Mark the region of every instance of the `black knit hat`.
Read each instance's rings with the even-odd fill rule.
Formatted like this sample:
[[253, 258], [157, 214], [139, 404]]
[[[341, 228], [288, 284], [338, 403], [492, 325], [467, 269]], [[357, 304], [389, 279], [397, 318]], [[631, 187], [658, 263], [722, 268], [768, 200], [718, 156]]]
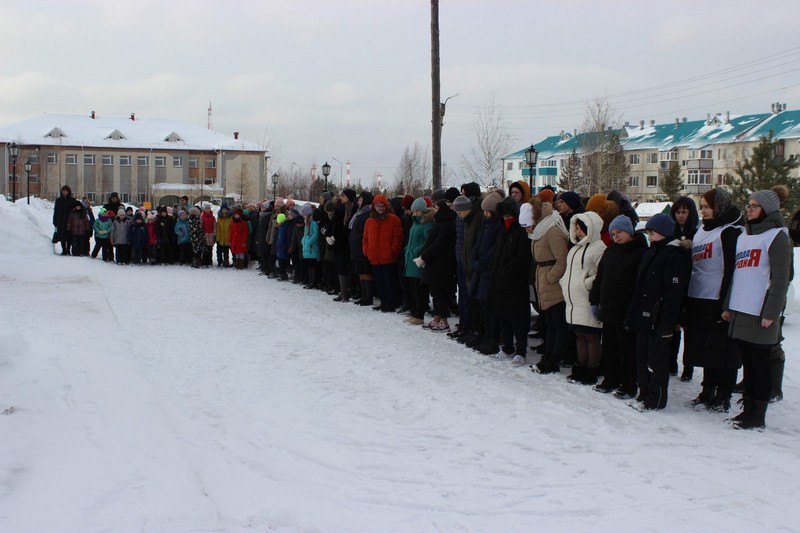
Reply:
[[445, 199], [451, 203], [459, 196], [460, 196], [460, 191], [454, 187], [451, 187], [446, 190], [445, 195]]
[[499, 217], [503, 217], [507, 215], [510, 215], [518, 219], [519, 217], [519, 205], [513, 197], [508, 196], [502, 200], [498, 203], [496, 208], [496, 212]]
[[466, 183], [461, 186], [461, 188], [463, 195], [473, 200], [480, 197], [481, 193], [480, 186], [474, 182], [469, 182], [471, 183]]

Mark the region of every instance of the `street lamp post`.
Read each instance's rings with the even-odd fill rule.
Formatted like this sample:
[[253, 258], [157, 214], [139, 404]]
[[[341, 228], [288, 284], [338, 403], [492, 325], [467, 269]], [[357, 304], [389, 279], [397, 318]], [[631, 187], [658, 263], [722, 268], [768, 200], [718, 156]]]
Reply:
[[24, 165], [24, 169], [27, 175], [27, 204], [30, 205], [30, 174], [32, 167], [31, 161], [28, 159]]
[[19, 146], [15, 143], [12, 142], [8, 147], [8, 151], [12, 162], [12, 204], [16, 199], [16, 161], [19, 155]]
[[277, 185], [279, 178], [278, 174], [274, 173], [271, 178], [272, 179], [273, 189], [273, 202], [276, 198], [276, 193]]
[[322, 172], [324, 176], [325, 180], [325, 191], [329, 190], [328, 189], [328, 183], [327, 181], [330, 174], [331, 168], [327, 161], [326, 161], [322, 167]]
[[536, 165], [538, 157], [538, 153], [533, 144], [525, 151], [525, 160], [529, 168], [529, 185], [532, 195], [534, 192], [533, 170]]

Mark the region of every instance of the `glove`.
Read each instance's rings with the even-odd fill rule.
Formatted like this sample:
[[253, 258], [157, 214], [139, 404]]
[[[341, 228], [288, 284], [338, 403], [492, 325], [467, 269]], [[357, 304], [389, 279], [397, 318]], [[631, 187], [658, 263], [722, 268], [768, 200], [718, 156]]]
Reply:
[[600, 321], [599, 314], [599, 305], [591, 305], [591, 311], [593, 316], [596, 320]]
[[335, 237], [331, 236], [325, 238], [328, 245], [333, 246], [335, 242]]
[[425, 267], [425, 263], [423, 259], [420, 257], [418, 257], [413, 260], [413, 261], [416, 266], [420, 268], [424, 268]]

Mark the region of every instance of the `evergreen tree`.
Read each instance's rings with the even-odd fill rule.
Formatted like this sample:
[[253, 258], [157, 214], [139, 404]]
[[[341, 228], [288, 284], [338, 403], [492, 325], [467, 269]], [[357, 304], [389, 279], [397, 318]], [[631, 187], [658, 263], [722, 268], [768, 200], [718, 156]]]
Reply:
[[774, 139], [774, 134], [771, 130], [768, 136], [762, 136], [759, 143], [753, 150], [751, 157], [743, 162], [737, 162], [735, 171], [738, 176], [729, 181], [732, 191], [732, 198], [736, 206], [742, 208], [746, 205], [751, 193], [760, 190], [767, 190], [776, 185], [785, 185], [788, 189], [790, 194], [783, 207], [784, 217], [791, 216], [797, 209], [800, 204], [800, 182], [797, 178], [790, 176], [791, 171], [800, 165], [800, 161], [796, 158], [787, 159], [781, 155], [776, 155], [776, 148], [783, 145], [782, 141]]
[[678, 198], [683, 187], [683, 180], [678, 162], [672, 162], [672, 163], [667, 173], [661, 178], [660, 187], [668, 201], [673, 201]]
[[557, 183], [560, 190], [565, 191], [576, 191], [582, 186], [581, 165], [581, 161], [574, 147], [567, 160], [566, 165], [562, 168], [561, 175]]

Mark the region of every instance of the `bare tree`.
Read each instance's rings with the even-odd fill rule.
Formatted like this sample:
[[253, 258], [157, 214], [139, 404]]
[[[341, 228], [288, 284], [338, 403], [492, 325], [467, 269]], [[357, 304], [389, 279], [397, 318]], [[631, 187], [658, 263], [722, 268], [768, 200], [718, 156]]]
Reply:
[[502, 157], [509, 153], [514, 145], [515, 139], [509, 132], [508, 125], [504, 118], [502, 109], [497, 103], [493, 94], [489, 101], [478, 113], [477, 117], [472, 124], [472, 131], [474, 135], [474, 145], [470, 150], [468, 156], [462, 156], [461, 166], [465, 176], [468, 180], [476, 182], [485, 187], [501, 183], [503, 174]]
[[624, 190], [627, 186], [627, 176], [629, 172], [629, 166], [625, 157], [623, 148], [620, 142], [618, 131], [622, 118], [606, 97], [599, 97], [587, 103], [583, 129], [578, 141], [582, 157], [582, 172], [585, 179], [585, 193], [589, 195], [612, 190]]
[[412, 147], [406, 146], [394, 175], [395, 181], [394, 193], [398, 195], [409, 194], [416, 196], [421, 195], [427, 188], [429, 182], [430, 168], [427, 153], [427, 146], [424, 150], [417, 141]]

